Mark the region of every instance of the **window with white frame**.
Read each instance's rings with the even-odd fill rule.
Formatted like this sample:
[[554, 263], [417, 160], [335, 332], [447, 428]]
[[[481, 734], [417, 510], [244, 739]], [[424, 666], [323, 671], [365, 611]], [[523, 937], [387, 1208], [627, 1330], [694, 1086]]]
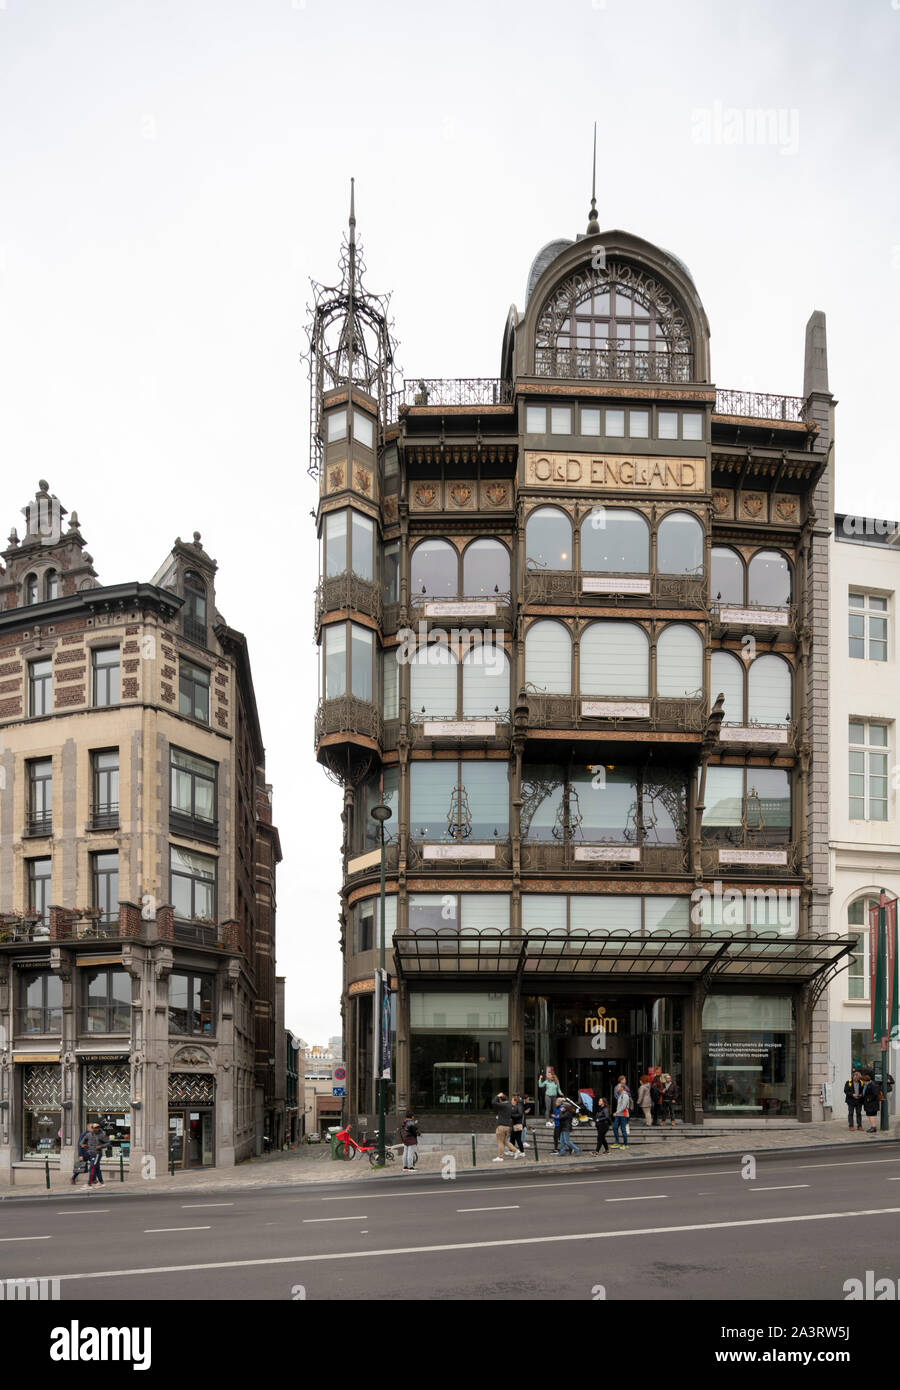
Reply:
[[853, 658], [885, 662], [888, 658], [888, 598], [860, 591], [849, 591], [849, 656]]
[[856, 937], [856, 946], [851, 956], [848, 972], [848, 999], [869, 999], [869, 912], [871, 907], [879, 905], [876, 898], [862, 897], [851, 903], [848, 909], [848, 934]]
[[888, 820], [888, 725], [883, 722], [858, 720], [849, 720], [849, 767], [850, 819], [884, 821]]

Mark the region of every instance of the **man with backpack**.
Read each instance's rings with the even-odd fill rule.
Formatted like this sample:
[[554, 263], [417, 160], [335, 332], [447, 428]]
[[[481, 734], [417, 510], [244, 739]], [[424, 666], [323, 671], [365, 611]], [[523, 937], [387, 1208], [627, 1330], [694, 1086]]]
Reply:
[[89, 1171], [90, 1165], [86, 1147], [88, 1136], [90, 1132], [90, 1126], [79, 1135], [76, 1151], [76, 1160], [71, 1179], [71, 1185], [77, 1185], [77, 1177], [83, 1172]]

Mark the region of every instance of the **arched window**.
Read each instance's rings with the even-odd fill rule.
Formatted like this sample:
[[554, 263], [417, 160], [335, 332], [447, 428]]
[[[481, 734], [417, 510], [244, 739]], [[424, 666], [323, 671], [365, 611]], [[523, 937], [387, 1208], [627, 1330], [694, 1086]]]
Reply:
[[776, 551], [759, 551], [751, 559], [749, 567], [749, 603], [770, 607], [787, 607], [791, 601], [791, 570], [787, 559]]
[[526, 562], [529, 568], [546, 569], [557, 571], [570, 570], [572, 566], [572, 525], [569, 516], [556, 507], [541, 507], [530, 514], [526, 526]]
[[59, 596], [59, 582], [58, 573], [55, 569], [51, 569], [46, 572], [44, 583], [44, 594], [46, 602], [56, 600]]
[[533, 685], [538, 693], [569, 694], [572, 688], [572, 667], [571, 639], [568, 629], [560, 623], [550, 620], [534, 623], [527, 631], [525, 642], [525, 674], [526, 684]]
[[598, 504], [585, 518], [581, 526], [581, 571], [615, 574], [637, 573], [641, 574], [649, 572], [649, 527], [644, 517], [638, 512], [621, 508], [608, 508]]
[[673, 623], [666, 626], [660, 635], [657, 644], [657, 694], [662, 697], [683, 699], [699, 697], [702, 693], [703, 678], [702, 674], [703, 646], [701, 637], [697, 630], [688, 624]]
[[207, 609], [206, 586], [198, 574], [192, 571], [186, 571], [184, 577], [185, 606], [184, 611], [184, 633], [189, 639], [205, 644], [207, 636]]
[[454, 598], [458, 596], [459, 574], [459, 556], [455, 548], [443, 539], [429, 539], [419, 543], [412, 553], [410, 564], [411, 597], [426, 595], [441, 598]]
[[687, 513], [677, 512], [666, 515], [659, 525], [657, 547], [657, 567], [660, 574], [701, 574], [703, 565], [703, 529], [697, 518]]
[[744, 587], [744, 566], [740, 555], [729, 547], [716, 546], [711, 550], [710, 593], [714, 602], [741, 605], [745, 602]]
[[719, 651], [712, 653], [710, 673], [710, 706], [721, 692], [724, 696], [724, 722], [741, 725], [744, 719], [744, 673], [742, 662], [730, 652]]
[[649, 642], [646, 632], [638, 625], [613, 620], [591, 623], [584, 631], [580, 646], [580, 694], [592, 696], [599, 695], [644, 696], [649, 695]]
[[498, 541], [484, 537], [471, 542], [463, 554], [463, 590], [466, 597], [490, 598], [495, 595], [507, 595], [510, 591], [510, 557], [508, 549]]
[[415, 720], [426, 718], [455, 718], [458, 712], [457, 673], [458, 665], [456, 657], [445, 645], [430, 644], [415, 653], [411, 663], [411, 688], [410, 701], [411, 717]]
[[510, 671], [508, 658], [500, 645], [494, 644], [474, 647], [463, 658], [463, 715], [467, 718], [496, 719], [508, 714], [510, 695]]
[[771, 653], [755, 658], [749, 667], [748, 696], [749, 715], [751, 722], [768, 725], [789, 723], [792, 717], [792, 675], [790, 665], [782, 658]]
[[30, 605], [38, 603], [39, 599], [39, 590], [37, 577], [34, 573], [30, 573], [26, 578], [24, 582], [24, 596], [26, 605]]
[[851, 956], [848, 978], [848, 998], [853, 999], [867, 999], [869, 991], [870, 909], [878, 904], [878, 898], [874, 896], [858, 898], [849, 905], [847, 918], [848, 934], [856, 937], [856, 947]]

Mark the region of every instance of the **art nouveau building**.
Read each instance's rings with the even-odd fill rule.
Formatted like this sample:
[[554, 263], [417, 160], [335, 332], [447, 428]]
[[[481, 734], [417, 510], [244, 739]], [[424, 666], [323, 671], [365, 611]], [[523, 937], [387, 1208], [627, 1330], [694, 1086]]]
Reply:
[[318, 481], [321, 572], [315, 617], [322, 656], [316, 743], [319, 760], [344, 787], [342, 933], [349, 1114], [373, 1114], [373, 973], [377, 963], [380, 844], [372, 807], [387, 804], [386, 923], [394, 1001], [392, 1103], [455, 1124], [489, 1123], [489, 1099], [499, 1087], [536, 1093], [539, 1068], [552, 1063], [568, 1088], [609, 1094], [614, 1077], [660, 1067], [678, 1078], [685, 1117], [816, 1117], [827, 1063], [827, 1017], [820, 990], [848, 947], [828, 934], [828, 573], [833, 425], [822, 314], [808, 324], [802, 399], [719, 389], [712, 380], [707, 319], [693, 277], [676, 257], [626, 232], [600, 232], [593, 210], [587, 235], [546, 245], [529, 272], [524, 309], [508, 313], [497, 380], [410, 380], [393, 390], [393, 346], [383, 304], [362, 286], [353, 215], [338, 287], [316, 289], [311, 338], [313, 470]]
[[25, 538], [11, 532], [0, 575], [0, 1178], [18, 1182], [43, 1181], [44, 1161], [70, 1171], [77, 1135], [94, 1118], [116, 1135], [131, 1171], [180, 1166], [228, 1165], [259, 1150], [274, 1103], [275, 1008], [275, 867], [280, 857], [245, 638], [227, 626], [215, 607], [216, 565], [199, 541], [177, 542], [153, 581], [101, 585], [78, 525], [43, 483], [28, 507]]
[[[842, 1087], [854, 1065], [880, 1066], [880, 1052], [872, 1046], [868, 907], [878, 902], [882, 887], [890, 899], [900, 895], [900, 827], [897, 802], [897, 720], [900, 709], [900, 670], [897, 657], [896, 602], [900, 576], [900, 530], [895, 523], [869, 517], [838, 515], [835, 520], [831, 565], [832, 631], [830, 702], [832, 762], [831, 793], [832, 929], [852, 933], [857, 945], [847, 969], [836, 976], [829, 990], [831, 1061], [828, 1078], [833, 1082], [835, 1112], [842, 1113]], [[896, 1046], [888, 1069], [896, 1077], [898, 1063]]]

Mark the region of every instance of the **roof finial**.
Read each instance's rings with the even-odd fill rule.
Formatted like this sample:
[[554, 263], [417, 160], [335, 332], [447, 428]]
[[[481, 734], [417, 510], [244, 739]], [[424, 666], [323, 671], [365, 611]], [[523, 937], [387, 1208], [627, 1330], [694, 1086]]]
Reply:
[[356, 241], [355, 195], [354, 190], [355, 179], [351, 177], [351, 194], [350, 205], [349, 228], [349, 240], [351, 245], [355, 247]]
[[586, 234], [590, 236], [599, 235], [600, 228], [597, 216], [596, 197], [596, 164], [597, 142], [597, 124], [595, 120], [594, 126], [593, 155], [592, 194], [588, 225]]

